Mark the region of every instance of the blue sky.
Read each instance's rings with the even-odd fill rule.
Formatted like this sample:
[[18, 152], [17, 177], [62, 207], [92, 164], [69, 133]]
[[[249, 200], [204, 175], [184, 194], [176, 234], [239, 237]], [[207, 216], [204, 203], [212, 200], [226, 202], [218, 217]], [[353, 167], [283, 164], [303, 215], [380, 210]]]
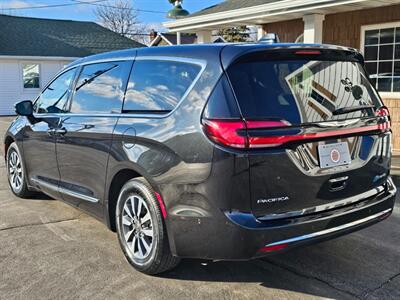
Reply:
[[[27, 9], [28, 7], [37, 6], [63, 4], [71, 4], [75, 2], [75, 0], [0, 0], [0, 13], [11, 13], [15, 15], [35, 17], [63, 19], [80, 20], [96, 20], [95, 16], [93, 12], [94, 5], [79, 5], [58, 7], [37, 9]], [[132, 0], [136, 9], [143, 10], [156, 11], [153, 13], [143, 11], [139, 12], [140, 21], [147, 23], [152, 23], [157, 24], [166, 21], [165, 14], [172, 7], [167, 0]], [[183, 0], [183, 7], [191, 12], [193, 12], [218, 3], [222, 2], [222, 0]], [[89, 2], [96, 0], [78, 0]], [[108, 1], [112, 4], [113, 0]], [[15, 9], [8, 9], [10, 8], [17, 8]]]

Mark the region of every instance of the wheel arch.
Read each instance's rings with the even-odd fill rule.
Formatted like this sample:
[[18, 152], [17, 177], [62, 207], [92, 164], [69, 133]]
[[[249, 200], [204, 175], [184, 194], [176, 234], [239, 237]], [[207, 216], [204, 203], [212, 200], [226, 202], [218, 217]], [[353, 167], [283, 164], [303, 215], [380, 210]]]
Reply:
[[7, 152], [10, 146], [14, 141], [15, 143], [15, 139], [10, 135], [7, 135], [4, 140], [4, 157], [6, 160], [7, 154]]
[[112, 231], [116, 231], [115, 215], [115, 211], [118, 198], [121, 189], [126, 182], [134, 178], [143, 177], [142, 174], [131, 168], [123, 168], [118, 171], [113, 175], [108, 189], [106, 192], [106, 210], [107, 225]]

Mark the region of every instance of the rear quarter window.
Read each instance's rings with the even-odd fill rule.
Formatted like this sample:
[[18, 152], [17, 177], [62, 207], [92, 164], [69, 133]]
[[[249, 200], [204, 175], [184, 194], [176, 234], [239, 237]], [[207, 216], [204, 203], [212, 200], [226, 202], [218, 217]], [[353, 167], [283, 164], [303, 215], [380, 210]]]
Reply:
[[199, 65], [190, 63], [173, 61], [149, 60], [138, 60], [134, 62], [129, 80], [123, 108], [124, 112], [168, 112], [174, 109], [188, 90], [200, 72], [201, 68]]

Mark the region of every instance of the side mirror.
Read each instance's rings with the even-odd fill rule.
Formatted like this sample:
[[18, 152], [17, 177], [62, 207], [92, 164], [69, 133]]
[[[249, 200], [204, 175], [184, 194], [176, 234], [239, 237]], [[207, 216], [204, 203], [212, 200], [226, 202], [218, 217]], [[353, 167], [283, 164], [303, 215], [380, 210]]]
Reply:
[[15, 110], [18, 115], [24, 116], [28, 116], [28, 117], [33, 115], [33, 105], [31, 101], [29, 100], [25, 100], [27, 101], [22, 101], [15, 104]]

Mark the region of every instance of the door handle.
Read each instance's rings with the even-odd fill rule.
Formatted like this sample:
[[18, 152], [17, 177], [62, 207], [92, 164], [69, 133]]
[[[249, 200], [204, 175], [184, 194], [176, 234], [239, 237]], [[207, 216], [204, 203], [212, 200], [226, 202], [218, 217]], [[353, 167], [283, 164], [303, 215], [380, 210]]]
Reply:
[[58, 135], [65, 135], [67, 132], [68, 131], [64, 128], [56, 128], [58, 129], [54, 129], [54, 133]]

